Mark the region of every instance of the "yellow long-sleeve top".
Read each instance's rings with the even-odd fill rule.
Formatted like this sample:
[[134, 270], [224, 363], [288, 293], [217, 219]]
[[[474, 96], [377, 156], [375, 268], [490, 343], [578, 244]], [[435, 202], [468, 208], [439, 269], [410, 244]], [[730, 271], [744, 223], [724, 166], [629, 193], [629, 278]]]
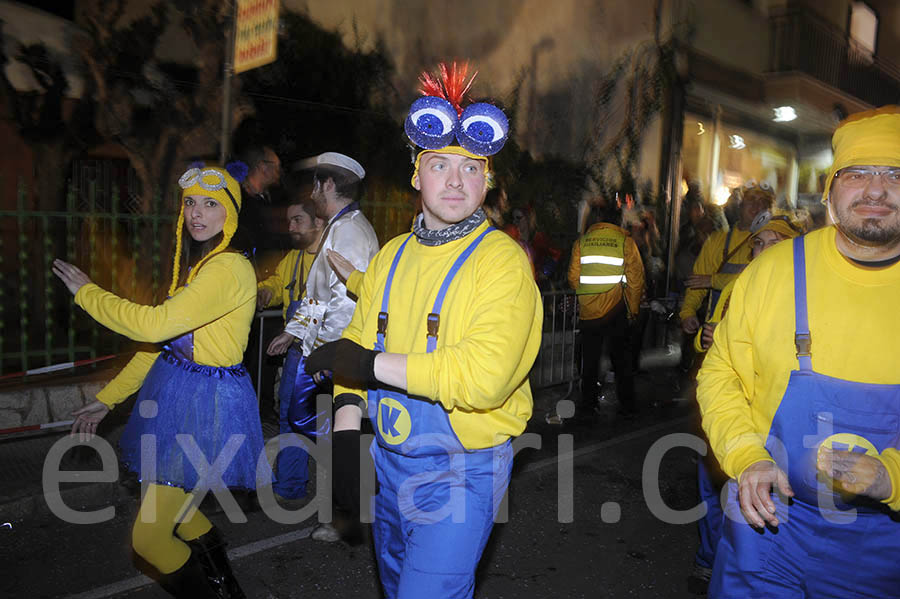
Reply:
[[[268, 308], [282, 305], [283, 320], [286, 316], [286, 312], [291, 301], [302, 298], [306, 291], [305, 281], [307, 280], [310, 268], [315, 258], [315, 253], [296, 249], [290, 251], [278, 264], [273, 275], [258, 283], [258, 290], [266, 289], [272, 291], [272, 297], [265, 307]], [[297, 274], [297, 280], [293, 290], [285, 288], [291, 283], [297, 259], [303, 251], [300, 265]]]
[[[75, 302], [100, 323], [114, 331], [137, 341], [160, 343], [192, 331], [194, 335], [194, 362], [204, 365], [226, 367], [241, 363], [256, 305], [256, 279], [252, 265], [246, 258], [236, 252], [225, 252], [215, 256], [203, 265], [189, 286], [177, 289], [174, 296], [157, 306], [140, 305], [121, 298], [93, 284], [83, 285], [75, 295]], [[132, 360], [97, 395], [97, 399], [111, 407], [123, 401], [139, 389], [159, 352], [137, 352]]]
[[365, 271], [353, 270], [348, 277], [346, 283], [347, 292], [358, 298], [359, 293], [365, 273]]
[[[625, 235], [624, 253], [626, 282], [625, 286], [618, 285], [606, 293], [579, 295], [580, 317], [586, 320], [590, 320], [602, 317], [621, 301], [624, 294], [626, 304], [630, 315], [636, 315], [639, 310], [641, 298], [644, 292], [645, 278], [643, 265], [640, 253], [633, 239], [628, 232], [621, 228], [608, 223], [596, 223], [589, 228], [586, 234], [598, 229], [607, 228], [616, 229]], [[581, 240], [579, 239], [573, 247], [568, 272], [568, 281], [573, 290], [578, 288], [581, 270]]]
[[[751, 247], [749, 242], [743, 243], [748, 239], [750, 234], [749, 230], [742, 230], [735, 226], [729, 241], [728, 236], [728, 230], [714, 232], [704, 243], [693, 267], [693, 274], [702, 275], [711, 275], [711, 285], [713, 289], [721, 290], [731, 281], [736, 278], [737, 274], [717, 273], [723, 262], [724, 257], [734, 252], [728, 260], [729, 263], [742, 264], [749, 264], [751, 256]], [[709, 290], [705, 289], [687, 289], [679, 315], [682, 320], [692, 316], [697, 316], [697, 312]], [[726, 240], [728, 244], [726, 249]]]
[[[455, 275], [443, 303], [436, 351], [426, 354], [426, 317], [431, 311], [439, 288], [457, 256], [489, 225], [484, 223], [466, 237], [438, 246], [425, 246], [412, 239], [405, 248], [392, 283], [385, 351], [407, 354], [407, 387], [409, 395], [438, 401], [448, 413], [450, 423], [465, 449], [480, 449], [495, 446], [521, 433], [532, 413], [533, 404], [528, 375], [541, 343], [542, 303], [526, 255], [513, 239], [499, 231], [490, 232]], [[394, 238], [374, 257], [359, 286], [357, 309], [343, 336], [371, 349], [376, 341], [377, 320], [390, 265], [406, 235]], [[365, 397], [365, 391], [346, 387], [336, 382], [335, 395], [350, 392]]]
[[[733, 279], [721, 290], [721, 294], [712, 314], [706, 322], [708, 324], [714, 324], [718, 325], [724, 317], [729, 305], [731, 292], [737, 279]], [[702, 347], [702, 341], [703, 327], [701, 326], [694, 339], [694, 349], [699, 355], [704, 353], [708, 350]]]
[[[713, 343], [699, 373], [697, 395], [703, 419], [703, 427], [719, 462], [727, 474], [735, 478], [756, 461], [773, 459], [763, 446], [788, 383], [790, 372], [799, 367], [794, 343], [794, 287], [791, 242], [781, 242], [755, 259], [736, 281], [727, 313], [715, 331]], [[812, 344], [812, 368], [819, 373], [841, 379], [880, 384], [900, 384], [900, 371], [897, 367], [897, 340], [900, 336], [900, 317], [895, 300], [900, 296], [900, 263], [881, 269], [863, 268], [840, 255], [835, 244], [836, 229], [829, 226], [806, 235], [808, 315]], [[900, 509], [900, 452], [888, 448], [880, 454], [893, 482], [893, 495], [886, 501], [894, 511]]]

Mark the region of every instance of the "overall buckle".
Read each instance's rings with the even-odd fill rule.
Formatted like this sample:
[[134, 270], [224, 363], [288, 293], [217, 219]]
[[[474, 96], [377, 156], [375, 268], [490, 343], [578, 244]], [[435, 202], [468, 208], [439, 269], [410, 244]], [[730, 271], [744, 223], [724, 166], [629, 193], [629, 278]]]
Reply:
[[439, 326], [440, 322], [439, 314], [435, 313], [429, 313], [427, 317], [427, 337], [432, 337], [436, 339], [438, 335]]
[[811, 335], [808, 333], [795, 333], [795, 345], [797, 353], [797, 357], [807, 357], [811, 356]]

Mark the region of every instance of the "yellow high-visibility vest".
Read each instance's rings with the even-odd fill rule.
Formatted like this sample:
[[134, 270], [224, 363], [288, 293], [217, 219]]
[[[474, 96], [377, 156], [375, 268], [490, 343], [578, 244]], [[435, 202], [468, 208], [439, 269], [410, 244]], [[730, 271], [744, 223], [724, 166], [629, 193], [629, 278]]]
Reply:
[[583, 236], [580, 242], [580, 271], [579, 284], [575, 294], [598, 294], [608, 292], [616, 286], [626, 284], [625, 267], [625, 235], [619, 230], [608, 228], [600, 228], [589, 232]]

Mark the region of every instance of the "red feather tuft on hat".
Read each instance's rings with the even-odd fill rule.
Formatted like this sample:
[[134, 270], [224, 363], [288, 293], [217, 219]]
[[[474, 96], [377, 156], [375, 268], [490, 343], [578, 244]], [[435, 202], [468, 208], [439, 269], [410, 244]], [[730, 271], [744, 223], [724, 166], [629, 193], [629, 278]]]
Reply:
[[466, 83], [468, 71], [468, 62], [458, 65], [454, 60], [448, 69], [447, 64], [443, 62], [439, 64], [440, 77], [436, 77], [426, 71], [420, 77], [421, 86], [420, 91], [422, 95], [439, 97], [445, 99], [451, 103], [460, 116], [463, 110], [461, 105], [477, 74], [477, 70]]

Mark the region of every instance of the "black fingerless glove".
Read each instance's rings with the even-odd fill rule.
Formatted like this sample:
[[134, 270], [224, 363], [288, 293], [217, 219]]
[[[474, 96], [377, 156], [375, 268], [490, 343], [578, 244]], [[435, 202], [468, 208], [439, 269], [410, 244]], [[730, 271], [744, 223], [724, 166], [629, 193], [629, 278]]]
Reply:
[[305, 370], [308, 375], [324, 370], [331, 370], [335, 376], [345, 378], [365, 386], [377, 383], [374, 373], [374, 364], [375, 358], [379, 352], [372, 350], [368, 350], [348, 339], [341, 339], [325, 344], [312, 351], [306, 359]]

